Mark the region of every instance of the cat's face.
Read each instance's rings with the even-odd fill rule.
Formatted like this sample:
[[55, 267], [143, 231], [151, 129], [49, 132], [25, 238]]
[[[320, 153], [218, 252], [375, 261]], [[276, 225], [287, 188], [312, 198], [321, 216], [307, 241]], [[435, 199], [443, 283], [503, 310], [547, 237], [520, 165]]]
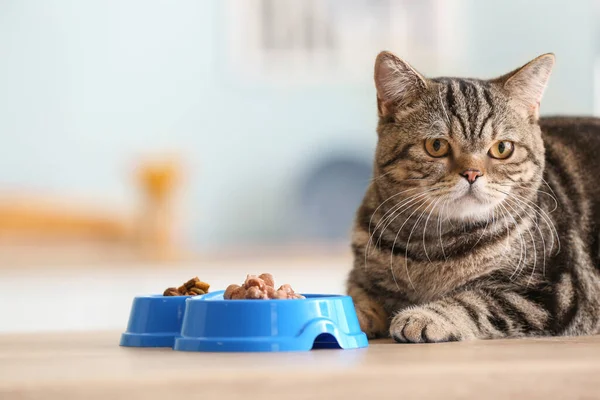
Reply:
[[452, 78], [425, 79], [403, 61], [389, 53], [381, 53], [376, 62], [375, 80], [378, 91], [379, 125], [379, 139], [376, 156], [376, 179], [381, 190], [388, 196], [397, 195], [413, 206], [432, 214], [441, 214], [456, 220], [487, 220], [497, 213], [510, 213], [523, 208], [522, 202], [531, 198], [541, 183], [544, 166], [544, 149], [537, 120], [540, 100], [554, 62], [553, 55], [542, 56], [521, 68], [495, 80], [456, 79]]

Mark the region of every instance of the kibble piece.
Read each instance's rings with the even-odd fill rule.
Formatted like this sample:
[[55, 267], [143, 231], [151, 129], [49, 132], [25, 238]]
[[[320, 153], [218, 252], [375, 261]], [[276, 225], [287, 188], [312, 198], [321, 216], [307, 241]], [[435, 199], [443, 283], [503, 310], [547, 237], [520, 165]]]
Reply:
[[269, 287], [274, 288], [275, 283], [272, 275], [267, 273], [264, 273], [260, 275], [259, 274], [259, 278], [263, 280], [265, 284]]
[[273, 287], [269, 286], [267, 286], [266, 289], [266, 298], [269, 299], [275, 299], [277, 294], [277, 292]]
[[264, 280], [261, 279], [255, 276], [248, 275], [244, 285], [246, 288], [255, 287], [256, 287], [261, 290], [261, 291], [265, 289], [266, 286]]
[[172, 288], [168, 288], [164, 291], [163, 296], [178, 296], [180, 295], [179, 291], [175, 288], [173, 286]]
[[283, 296], [285, 293], [285, 298], [292, 299], [302, 299], [305, 297], [300, 295], [295, 293], [295, 292], [289, 284], [284, 284], [279, 288], [277, 292], [278, 292], [279, 296]]
[[181, 286], [177, 288], [171, 287], [166, 289], [163, 294], [165, 296], [195, 296], [200, 295], [207, 294], [210, 286], [208, 283], [200, 281], [199, 277], [194, 277], [186, 282]]
[[259, 288], [255, 286], [252, 286], [247, 289], [246, 294], [246, 298], [249, 299], [260, 299], [264, 297], [263, 293]]
[[195, 283], [195, 287], [205, 292], [207, 294], [210, 287], [211, 286], [207, 283], [202, 281], [198, 281], [196, 282]]
[[239, 299], [237, 300], [245, 299], [246, 297], [246, 289], [243, 287], [239, 287], [233, 291], [231, 295], [231, 299]]
[[232, 297], [232, 293], [239, 288], [240, 288], [240, 285], [234, 284], [228, 286], [224, 293], [224, 299], [231, 299]]
[[281, 287], [277, 290], [282, 291], [283, 291], [289, 294], [293, 294], [294, 292], [290, 285], [288, 284], [283, 284], [285, 285], [281, 285]]
[[267, 273], [264, 273], [258, 276], [252, 275], [247, 275], [245, 280], [242, 286], [234, 284], [230, 285], [226, 290], [224, 294], [224, 299], [302, 299], [305, 297], [296, 293], [289, 284], [285, 284], [276, 290], [274, 286], [275, 281], [272, 275]]
[[198, 277], [195, 277], [189, 280], [184, 284], [185, 288], [189, 290], [190, 289], [194, 287], [195, 287], [196, 282], [200, 282], [200, 281]]

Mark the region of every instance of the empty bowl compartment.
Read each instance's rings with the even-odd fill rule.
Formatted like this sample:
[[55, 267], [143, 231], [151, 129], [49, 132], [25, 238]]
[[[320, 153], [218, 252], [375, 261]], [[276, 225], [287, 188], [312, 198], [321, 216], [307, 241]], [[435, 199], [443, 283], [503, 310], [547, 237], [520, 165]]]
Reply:
[[151, 295], [147, 296], [139, 296], [134, 298], [130, 313], [128, 324], [126, 332], [121, 335], [120, 345], [127, 347], [173, 347], [175, 337], [180, 336], [185, 310], [185, 301], [192, 296], [174, 296]]

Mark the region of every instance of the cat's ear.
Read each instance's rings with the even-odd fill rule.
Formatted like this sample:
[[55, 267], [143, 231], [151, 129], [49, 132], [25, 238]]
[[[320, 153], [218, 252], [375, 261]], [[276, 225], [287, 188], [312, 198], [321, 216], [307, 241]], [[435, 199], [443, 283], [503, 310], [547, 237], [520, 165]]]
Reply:
[[555, 56], [551, 52], [538, 57], [521, 67], [498, 79], [510, 97], [521, 111], [534, 120], [538, 120], [540, 103], [550, 77], [555, 61]]
[[408, 106], [413, 101], [427, 88], [426, 81], [420, 74], [407, 63], [390, 52], [384, 51], [376, 57], [374, 76], [377, 93], [378, 112], [380, 116], [386, 116], [394, 113], [397, 109]]

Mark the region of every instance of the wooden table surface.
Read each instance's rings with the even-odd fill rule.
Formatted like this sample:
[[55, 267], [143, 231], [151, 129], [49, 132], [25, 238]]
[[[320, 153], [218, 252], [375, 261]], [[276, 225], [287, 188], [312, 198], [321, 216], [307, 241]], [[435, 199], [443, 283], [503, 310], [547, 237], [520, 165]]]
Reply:
[[399, 345], [386, 340], [372, 342], [368, 348], [359, 350], [321, 350], [302, 353], [266, 353], [258, 354], [190, 353], [176, 352], [169, 349], [139, 349], [118, 347], [119, 332], [92, 332], [87, 333], [0, 335], [0, 399], [181, 399], [202, 398], [225, 399], [327, 399], [332, 398], [413, 399], [478, 399], [517, 398], [521, 399], [576, 398], [587, 399], [600, 398], [600, 337], [592, 337], [486, 341], [423, 345]]

